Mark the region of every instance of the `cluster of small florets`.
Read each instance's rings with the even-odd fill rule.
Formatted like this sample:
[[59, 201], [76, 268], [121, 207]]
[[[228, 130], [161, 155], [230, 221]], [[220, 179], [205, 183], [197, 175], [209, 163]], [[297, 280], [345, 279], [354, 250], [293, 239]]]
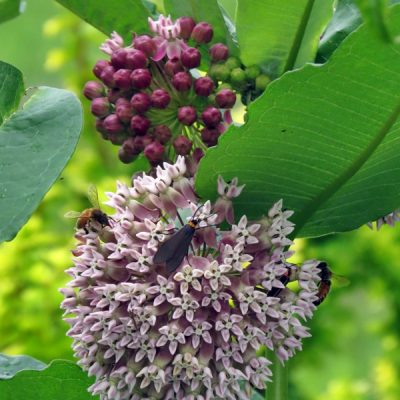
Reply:
[[176, 155], [188, 155], [196, 148], [205, 149], [216, 144], [220, 135], [232, 121], [230, 111], [236, 101], [236, 92], [222, 86], [220, 80], [192, 73], [202, 62], [201, 50], [208, 51], [210, 62], [217, 63], [226, 60], [229, 55], [228, 47], [220, 42], [210, 46], [213, 36], [213, 27], [205, 22], [196, 23], [192, 18], [183, 17], [174, 22], [169, 18], [161, 15], [156, 22], [149, 18], [149, 26], [154, 35], [134, 35], [132, 43], [125, 47], [123, 39], [116, 32], [100, 47], [112, 59], [98, 61], [93, 70], [94, 74], [100, 81], [88, 81], [84, 89], [84, 95], [92, 101], [91, 110], [96, 119], [96, 127], [105, 139], [110, 140], [113, 144], [120, 145], [119, 158], [126, 163], [132, 162], [142, 151], [153, 166], [168, 160], [174, 160]]
[[[311, 335], [301, 321], [311, 318], [315, 307], [320, 279], [316, 261], [307, 261], [301, 266], [295, 266], [286, 260], [292, 254], [284, 250], [292, 243], [287, 236], [294, 228], [288, 219], [293, 212], [282, 210], [282, 201], [277, 202], [260, 222], [251, 222], [243, 215], [235, 225], [232, 200], [244, 190], [234, 178], [229, 184], [218, 178], [218, 198], [215, 203], [207, 202], [199, 204], [191, 179], [186, 178], [186, 165], [183, 157], [179, 157], [176, 163], [156, 167], [156, 177], [145, 175], [134, 178], [132, 188], [119, 182], [116, 193], [108, 193], [108, 205], [116, 210], [110, 221], [111, 227], [102, 227], [92, 220], [87, 233], [83, 230], [76, 231], [77, 246], [73, 251], [75, 265], [67, 271], [73, 277], [66, 289], [62, 289], [65, 299], [62, 305], [71, 326], [68, 335], [74, 339], [73, 348], [81, 366], [97, 379], [89, 390], [104, 400], [175, 399], [247, 399], [254, 388], [262, 389], [271, 377], [270, 360], [256, 354], [261, 346], [266, 346], [284, 362], [302, 347], [302, 339]], [[194, 214], [199, 225], [185, 258], [176, 270], [168, 275], [165, 265], [154, 265], [153, 258], [158, 248]], [[285, 286], [289, 280], [298, 280], [298, 290], [294, 291]], [[223, 221], [224, 229], [218, 228]]]
[[397, 222], [400, 222], [400, 209], [397, 209], [392, 212], [388, 214], [385, 216], [379, 218], [375, 221], [370, 222], [367, 224], [372, 230], [375, 222], [376, 229], [378, 230], [384, 225], [388, 225], [393, 227]]

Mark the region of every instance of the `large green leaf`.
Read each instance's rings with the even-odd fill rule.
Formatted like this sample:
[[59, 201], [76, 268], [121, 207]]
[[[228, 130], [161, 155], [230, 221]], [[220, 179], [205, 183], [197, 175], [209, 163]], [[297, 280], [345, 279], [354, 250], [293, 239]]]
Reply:
[[278, 77], [284, 72], [300, 66], [307, 62], [313, 62], [318, 44], [319, 38], [326, 26], [333, 11], [333, 0], [320, 1], [308, 0], [238, 0], [236, 27], [239, 45], [241, 53], [241, 58], [245, 65], [260, 64], [271, 77]]
[[97, 396], [93, 397], [86, 389], [93, 383], [93, 379], [89, 378], [77, 365], [70, 361], [56, 360], [51, 363], [48, 367], [40, 371], [27, 370], [17, 373], [12, 379], [0, 380], [0, 400], [30, 400], [34, 399], [43, 400], [57, 400], [61, 399], [70, 400], [94, 400], [99, 398]]
[[15, 108], [21, 96], [22, 84], [21, 75], [16, 69], [5, 63], [0, 62], [0, 76], [6, 84], [0, 85], [0, 115], [6, 117], [0, 127], [0, 242], [12, 239], [28, 219], [60, 173], [71, 156], [77, 143], [82, 123], [82, 116], [80, 104], [74, 95], [64, 90], [42, 87], [37, 89], [26, 103], [22, 109], [7, 117]]
[[[306, 65], [303, 69], [286, 74], [271, 84], [263, 95], [250, 106], [248, 122], [240, 128], [232, 127], [222, 137], [218, 146], [208, 152], [201, 163], [196, 183], [198, 193], [204, 198], [215, 197], [216, 178], [221, 173], [227, 180], [237, 175], [241, 183], [246, 183], [246, 188], [237, 201], [238, 214], [248, 214], [252, 219], [266, 212], [273, 203], [282, 198], [286, 207], [295, 211], [294, 219], [300, 236], [314, 236], [353, 229], [400, 206], [400, 123], [398, 118], [400, 113], [400, 46], [383, 41], [370, 26], [366, 25], [349, 36], [336, 51], [328, 62], [321, 66]], [[392, 8], [389, 21], [392, 29], [400, 29], [400, 7]]]
[[4, 22], [8, 20], [16, 17], [20, 14], [22, 10], [21, 5], [21, 1], [19, 0], [0, 0], [0, 23]]
[[84, 20], [107, 35], [114, 31], [116, 31], [126, 39], [131, 39], [133, 32], [140, 33], [144, 33], [148, 32], [148, 22], [149, 12], [140, 0], [85, 0], [56, 0], [61, 4], [70, 10]]
[[9, 356], [4, 354], [0, 354], [0, 379], [9, 379], [11, 378], [20, 371], [25, 370], [41, 370], [45, 368], [46, 364], [29, 356], [22, 355], [18, 356]]
[[213, 25], [214, 35], [212, 42], [221, 42], [228, 43], [231, 50], [235, 50], [229, 31], [224, 21], [224, 17], [217, 0], [164, 0], [165, 9], [167, 14], [171, 14], [172, 18], [178, 18], [184, 16], [191, 16], [196, 22], [205, 21]]

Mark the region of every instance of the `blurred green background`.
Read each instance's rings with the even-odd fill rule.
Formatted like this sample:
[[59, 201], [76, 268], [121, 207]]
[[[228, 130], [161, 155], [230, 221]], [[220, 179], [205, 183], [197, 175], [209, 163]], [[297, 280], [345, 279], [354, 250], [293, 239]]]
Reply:
[[[313, 337], [305, 341], [304, 348], [290, 363], [290, 400], [396, 400], [400, 398], [400, 271], [400, 223], [397, 228], [383, 227], [379, 233], [364, 227], [355, 232], [311, 240], [300, 240], [296, 242], [297, 253], [295, 262], [309, 257], [326, 260], [337, 274], [346, 276], [351, 282], [347, 287], [334, 286], [328, 298], [320, 307], [310, 324]], [[73, 221], [63, 218], [65, 211], [87, 209], [86, 189], [90, 182], [98, 187], [101, 201], [105, 200], [104, 191], [114, 190], [117, 178], [127, 182], [134, 169], [117, 161], [116, 150], [108, 143], [103, 143], [92, 127], [93, 121], [88, 112], [88, 101], [82, 99], [85, 109], [85, 127], [75, 154], [58, 180], [27, 224], [12, 242], [0, 244], [0, 351], [9, 354], [27, 354], [46, 362], [56, 358], [72, 359], [71, 340], [65, 336], [67, 325], [62, 322], [59, 304], [63, 297], [57, 291], [69, 279], [63, 271], [70, 266], [70, 250], [73, 246]], [[24, 15], [0, 25], [0, 59], [14, 65], [23, 71], [27, 86], [44, 85], [69, 88], [78, 95], [85, 81], [91, 78], [91, 66], [103, 55], [97, 48], [105, 37], [50, 0], [29, 0]]]

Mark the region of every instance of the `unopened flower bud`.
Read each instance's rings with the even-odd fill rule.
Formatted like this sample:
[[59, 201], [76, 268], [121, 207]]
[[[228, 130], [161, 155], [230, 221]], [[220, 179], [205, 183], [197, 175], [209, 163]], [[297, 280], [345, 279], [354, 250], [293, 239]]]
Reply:
[[137, 156], [140, 152], [137, 152], [135, 146], [134, 142], [134, 138], [131, 137], [126, 139], [123, 143], [121, 148], [119, 149], [118, 154], [119, 159], [124, 163], [128, 164], [135, 160]]
[[102, 118], [106, 116], [110, 113], [110, 103], [108, 99], [109, 98], [104, 97], [94, 98], [91, 104], [91, 110], [92, 114], [100, 118]]
[[192, 83], [192, 79], [191, 75], [185, 72], [179, 72], [173, 76], [172, 82], [173, 86], [179, 91], [188, 91], [191, 87]]
[[190, 153], [192, 146], [193, 142], [189, 139], [186, 137], [182, 135], [180, 135], [174, 140], [173, 144], [176, 154], [181, 155], [187, 155]]
[[100, 83], [96, 81], [88, 81], [85, 85], [83, 91], [84, 96], [90, 100], [92, 100], [96, 98], [104, 96], [104, 86]]
[[178, 58], [174, 58], [169, 60], [165, 63], [165, 64], [164, 68], [168, 75], [172, 77], [173, 76], [177, 73], [183, 71], [184, 69], [182, 65], [180, 60]]
[[171, 139], [172, 135], [171, 131], [169, 127], [165, 125], [159, 125], [154, 128], [153, 133], [154, 137], [162, 144], [165, 144]]
[[143, 136], [137, 136], [133, 138], [134, 147], [134, 151], [138, 154], [142, 152], [145, 148], [148, 145], [153, 142], [153, 139], [151, 138], [147, 135]]
[[217, 62], [222, 61], [227, 59], [229, 55], [229, 50], [227, 46], [221, 43], [216, 43], [211, 47], [209, 51], [211, 58], [212, 61]]
[[117, 69], [122, 68], [126, 68], [127, 65], [126, 62], [128, 52], [126, 48], [121, 48], [114, 51], [111, 56], [111, 64]]
[[241, 67], [241, 65], [240, 60], [236, 57], [232, 56], [228, 58], [224, 64], [227, 67], [231, 70]]
[[124, 131], [124, 127], [119, 119], [116, 114], [110, 114], [104, 119], [103, 123], [106, 130], [109, 134], [113, 134], [122, 132]]
[[199, 44], [204, 43], [208, 43], [212, 40], [213, 36], [213, 31], [212, 26], [205, 22], [201, 22], [197, 24], [196, 25], [193, 29], [191, 36], [192, 39]]
[[216, 108], [211, 106], [205, 109], [202, 114], [202, 119], [204, 123], [207, 127], [212, 128], [216, 127], [221, 121], [222, 117], [220, 111]]
[[141, 115], [136, 115], [131, 118], [130, 125], [131, 130], [137, 135], [142, 136], [140, 135], [145, 135], [148, 130], [150, 126], [150, 121], [145, 117]]
[[148, 87], [150, 85], [152, 77], [148, 69], [138, 68], [140, 69], [137, 69], [133, 70], [130, 76], [131, 77], [131, 81], [135, 88], [139, 89], [143, 89]]
[[137, 93], [131, 97], [130, 103], [136, 112], [140, 113], [144, 113], [150, 108], [151, 104], [151, 100], [149, 95], [145, 93], [141, 92], [142, 93]]
[[188, 48], [182, 52], [181, 57], [181, 61], [183, 65], [184, 66], [189, 69], [198, 67], [200, 65], [201, 59], [201, 54], [196, 48], [190, 47]]
[[210, 67], [210, 68], [208, 73], [210, 77], [216, 81], [226, 81], [229, 79], [230, 75], [230, 71], [228, 67], [227, 67], [223, 64], [215, 64]]
[[246, 75], [243, 69], [239, 68], [236, 68], [231, 71], [230, 78], [233, 84], [243, 84], [246, 80]]
[[182, 124], [190, 126], [191, 125], [196, 121], [197, 117], [196, 109], [192, 106], [184, 106], [178, 109], [178, 119]]
[[187, 40], [189, 39], [196, 24], [194, 20], [190, 17], [182, 17], [178, 19], [181, 28], [180, 35], [183, 39]]
[[127, 137], [125, 132], [114, 132], [108, 134], [108, 138], [112, 144], [117, 145], [122, 145], [126, 139]]
[[115, 68], [111, 65], [104, 68], [100, 76], [100, 78], [106, 86], [107, 86], [111, 88], [115, 86], [114, 76], [115, 70]]
[[124, 98], [121, 98], [117, 100], [115, 108], [116, 114], [118, 116], [119, 120], [123, 122], [124, 123], [129, 123], [132, 117], [133, 113], [132, 107], [129, 101], [130, 100], [128, 100]]
[[236, 96], [234, 92], [232, 90], [228, 89], [221, 89], [217, 94], [215, 98], [215, 100], [217, 104], [220, 108], [232, 108], [234, 105], [236, 101]]
[[110, 102], [114, 104], [115, 104], [118, 99], [121, 98], [122, 94], [122, 93], [121, 89], [117, 88], [113, 88], [108, 91], [108, 95], [107, 96]]
[[204, 128], [201, 132], [201, 137], [203, 142], [209, 147], [214, 146], [217, 144], [220, 133], [218, 129], [214, 128]]
[[247, 67], [245, 70], [245, 72], [247, 79], [251, 80], [255, 80], [261, 73], [261, 71], [258, 65], [254, 65]]
[[136, 37], [135, 37], [133, 41], [133, 44], [136, 49], [140, 50], [145, 53], [148, 57], [151, 57], [156, 53], [157, 49], [156, 43], [154, 41], [150, 36], [146, 35], [141, 35]]
[[98, 60], [93, 68], [93, 72], [96, 77], [100, 79], [101, 79], [101, 75], [104, 69], [110, 65], [109, 61], [105, 60]]
[[103, 119], [99, 118], [95, 120], [97, 121], [96, 122], [95, 125], [96, 129], [101, 135], [105, 140], [108, 140], [108, 133], [104, 126], [104, 124]]
[[269, 83], [270, 83], [270, 79], [267, 75], [263, 74], [260, 75], [256, 77], [256, 90], [260, 91], [264, 91]]
[[131, 86], [131, 81], [130, 76], [132, 71], [129, 69], [120, 69], [115, 72], [113, 77], [114, 77], [115, 86], [119, 88], [125, 89], [129, 89]]
[[170, 95], [169, 94], [166, 90], [162, 89], [156, 89], [151, 95], [151, 101], [152, 105], [156, 108], [163, 109], [167, 107], [171, 99]]
[[149, 161], [154, 163], [155, 162], [160, 162], [163, 160], [164, 146], [160, 143], [156, 141], [154, 141], [146, 146], [144, 150], [144, 154]]
[[148, 63], [148, 59], [146, 55], [143, 51], [137, 49], [129, 48], [128, 50], [127, 48], [126, 64], [127, 68], [134, 70], [136, 69], [143, 68], [147, 67]]
[[194, 84], [194, 88], [197, 95], [206, 97], [210, 95], [213, 91], [215, 87], [215, 85], [212, 79], [211, 78], [206, 76], [207, 77], [201, 77], [196, 80]]

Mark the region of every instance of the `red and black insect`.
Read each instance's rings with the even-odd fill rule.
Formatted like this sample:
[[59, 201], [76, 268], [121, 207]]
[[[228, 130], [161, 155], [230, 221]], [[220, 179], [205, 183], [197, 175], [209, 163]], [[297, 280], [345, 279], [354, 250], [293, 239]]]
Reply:
[[328, 294], [330, 290], [332, 284], [332, 280], [331, 280], [333, 275], [326, 262], [320, 262], [317, 266], [320, 270], [320, 274], [321, 279], [318, 285], [319, 289], [317, 294], [318, 298], [318, 300], [314, 301], [313, 304], [317, 306], [321, 304], [324, 301]]

